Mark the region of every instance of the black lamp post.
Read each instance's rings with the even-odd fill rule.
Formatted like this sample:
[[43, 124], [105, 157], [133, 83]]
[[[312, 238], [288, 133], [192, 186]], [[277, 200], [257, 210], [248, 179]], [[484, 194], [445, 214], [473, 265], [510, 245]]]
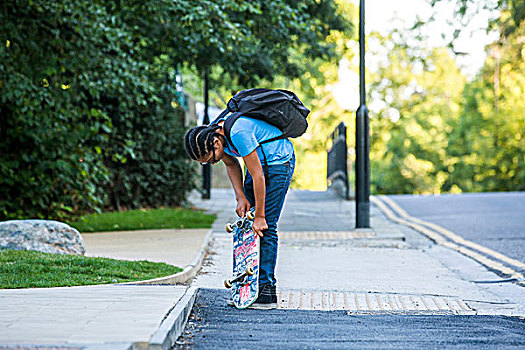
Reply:
[[360, 17], [359, 30], [360, 62], [360, 105], [356, 113], [356, 184], [356, 228], [370, 228], [370, 204], [369, 200], [370, 192], [370, 174], [369, 151], [370, 140], [369, 137], [369, 124], [368, 111], [366, 105], [365, 72], [365, 0], [360, 0], [359, 13]]
[[[202, 166], [203, 186], [202, 199], [211, 199], [211, 164], [206, 164]], [[204, 78], [204, 110], [203, 125], [208, 125], [210, 122], [209, 113], [208, 115], [209, 99], [208, 72], [208, 68], [206, 68]]]

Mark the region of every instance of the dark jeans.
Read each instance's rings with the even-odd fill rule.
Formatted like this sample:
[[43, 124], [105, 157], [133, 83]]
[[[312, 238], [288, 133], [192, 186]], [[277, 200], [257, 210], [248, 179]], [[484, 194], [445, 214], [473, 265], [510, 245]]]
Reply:
[[[289, 162], [282, 164], [268, 166], [269, 184], [266, 188], [265, 207], [265, 213], [268, 229], [263, 232], [264, 236], [260, 239], [260, 265], [259, 286], [268, 283], [276, 285], [275, 270], [277, 258], [278, 242], [277, 225], [284, 203], [287, 192], [291, 182], [295, 167], [295, 155]], [[244, 183], [244, 192], [252, 207], [255, 205], [255, 200], [253, 186], [253, 180], [248, 171]]]

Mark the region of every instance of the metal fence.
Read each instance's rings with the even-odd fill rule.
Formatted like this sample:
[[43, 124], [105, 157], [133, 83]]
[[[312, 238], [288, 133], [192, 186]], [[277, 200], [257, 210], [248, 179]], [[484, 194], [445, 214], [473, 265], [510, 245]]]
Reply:
[[342, 121], [335, 129], [331, 136], [331, 148], [327, 150], [327, 184], [329, 188], [333, 188], [335, 190], [346, 199], [350, 199], [350, 193], [348, 172], [347, 157], [348, 150], [347, 145], [347, 127]]

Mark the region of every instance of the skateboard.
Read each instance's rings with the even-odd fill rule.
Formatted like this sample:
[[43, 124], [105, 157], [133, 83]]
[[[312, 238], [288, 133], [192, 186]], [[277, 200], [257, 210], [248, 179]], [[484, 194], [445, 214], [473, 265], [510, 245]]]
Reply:
[[226, 231], [233, 234], [233, 278], [225, 280], [224, 284], [226, 288], [231, 289], [233, 303], [237, 308], [242, 309], [246, 308], [252, 304], [257, 298], [259, 290], [258, 282], [259, 278], [260, 250], [260, 243], [259, 236], [253, 232], [252, 227], [254, 216], [254, 210], [249, 210], [245, 217], [240, 218], [233, 223], [228, 223], [225, 227]]

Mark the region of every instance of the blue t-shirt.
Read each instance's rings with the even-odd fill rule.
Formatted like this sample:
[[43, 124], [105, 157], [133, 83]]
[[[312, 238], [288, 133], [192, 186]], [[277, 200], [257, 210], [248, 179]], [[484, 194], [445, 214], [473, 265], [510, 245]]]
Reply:
[[281, 139], [260, 145], [260, 142], [282, 135], [282, 133], [278, 128], [264, 121], [247, 117], [240, 117], [233, 125], [230, 134], [231, 140], [238, 152], [228, 145], [224, 147], [225, 152], [230, 155], [237, 157], [244, 157], [250, 154], [256, 149], [261, 163], [264, 163], [264, 158], [261, 150], [261, 146], [264, 150], [268, 165], [282, 164], [288, 162], [292, 157], [294, 153], [294, 149], [292, 143], [287, 139]]

